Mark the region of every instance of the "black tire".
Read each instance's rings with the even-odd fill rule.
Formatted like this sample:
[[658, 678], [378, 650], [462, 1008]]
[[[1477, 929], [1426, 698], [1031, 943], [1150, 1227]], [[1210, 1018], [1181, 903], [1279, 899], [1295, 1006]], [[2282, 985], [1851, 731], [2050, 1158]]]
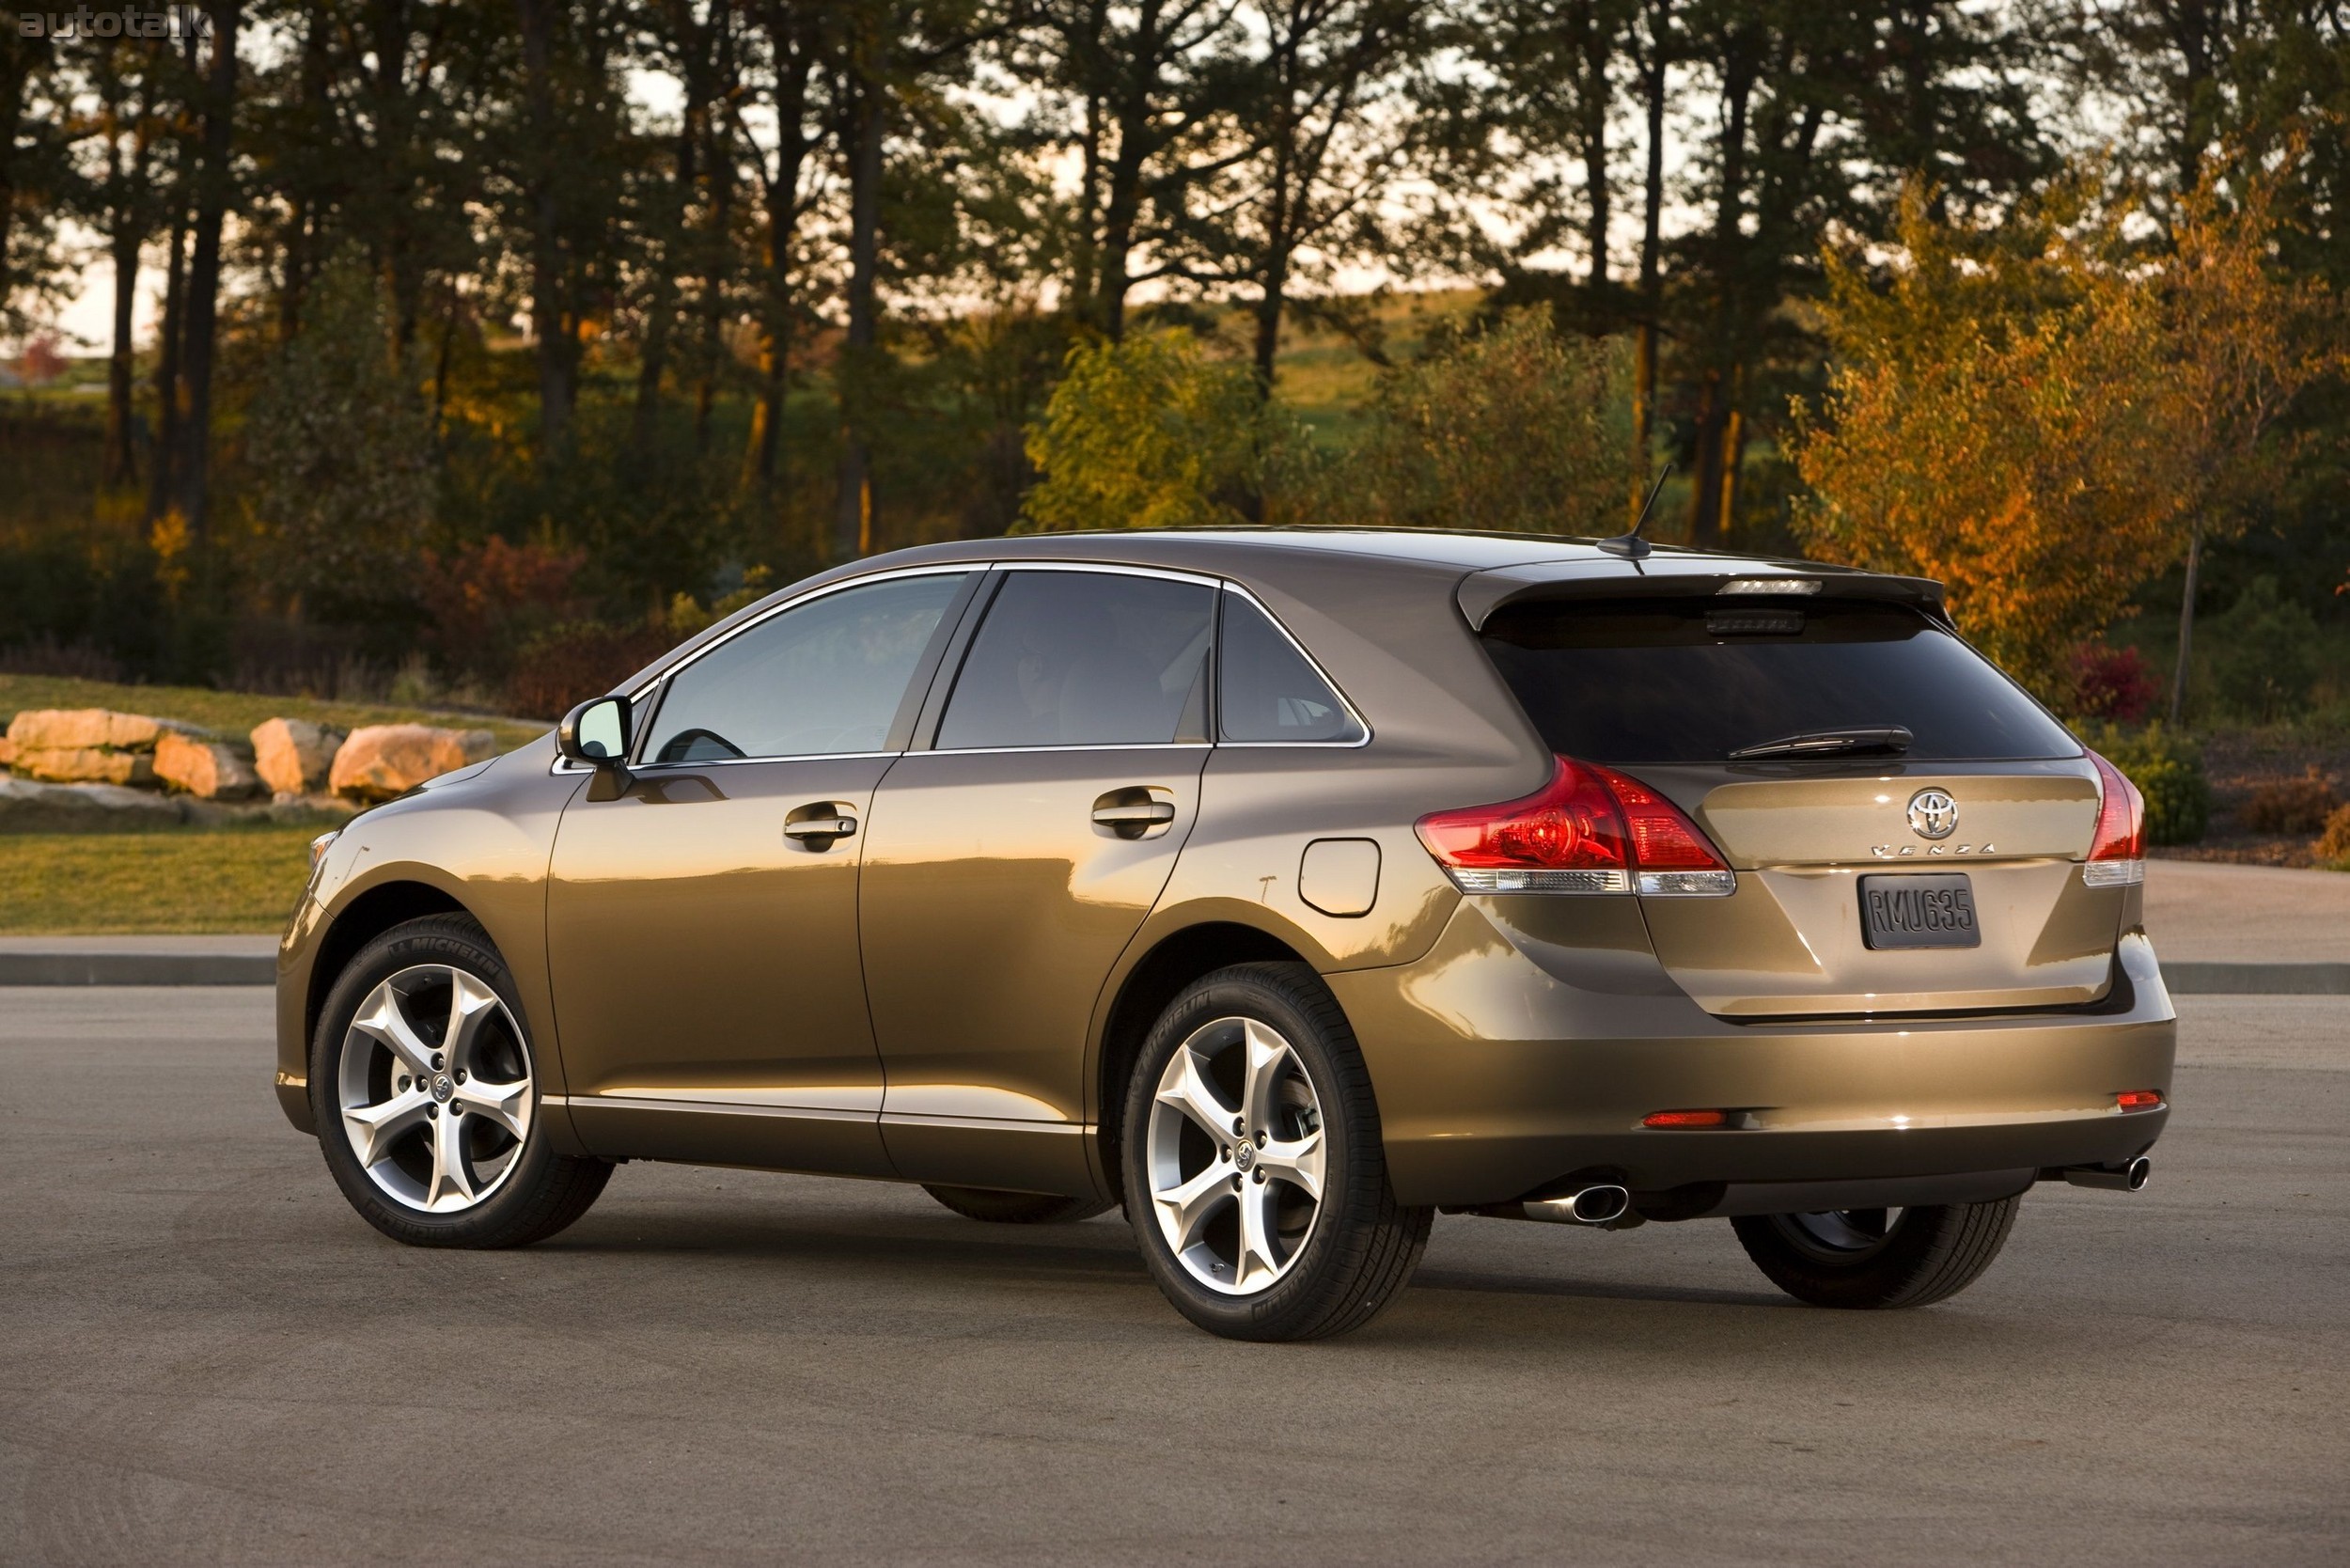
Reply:
[[1093, 1199], [925, 1184], [923, 1189], [946, 1208], [964, 1217], [984, 1222], [1017, 1225], [1076, 1223], [1105, 1213], [1115, 1205]]
[[[1372, 1088], [1346, 1019], [1320, 978], [1302, 963], [1256, 963], [1221, 969], [1196, 981], [1169, 1003], [1142, 1048], [1124, 1099], [1121, 1156], [1129, 1218], [1153, 1278], [1171, 1303], [1195, 1325], [1224, 1338], [1265, 1341], [1310, 1341], [1361, 1327], [1387, 1305], [1408, 1281], [1426, 1245], [1434, 1211], [1399, 1204], [1389, 1182]], [[1195, 1278], [1164, 1232], [1153, 1199], [1147, 1135], [1160, 1080], [1177, 1051], [1200, 1032], [1230, 1020], [1251, 1020], [1268, 1027], [1290, 1045], [1317, 1102], [1323, 1167], [1321, 1200], [1302, 1241], [1269, 1285], [1245, 1295], [1211, 1289]]]
[[[1844, 1215], [1760, 1215], [1731, 1219], [1741, 1244], [1761, 1271], [1787, 1294], [1810, 1305], [1845, 1309], [1874, 1309], [1922, 1307], [1956, 1294], [1985, 1272], [2000, 1251], [2021, 1204], [2021, 1194], [1996, 1201], [1905, 1209], [1887, 1227], [1883, 1211], [1856, 1211]], [[1867, 1234], [1872, 1223], [1884, 1233], [1872, 1239]]]
[[[368, 1222], [391, 1238], [411, 1246], [497, 1249], [526, 1245], [557, 1233], [583, 1215], [604, 1188], [613, 1166], [601, 1160], [555, 1153], [536, 1102], [540, 1079], [509, 970], [479, 924], [462, 915], [435, 915], [397, 925], [367, 944], [337, 978], [321, 1013], [309, 1058], [309, 1097], [327, 1166], [350, 1203]], [[498, 1044], [530, 1077], [531, 1112], [517, 1150], [501, 1156], [501, 1173], [486, 1197], [457, 1213], [430, 1212], [389, 1194], [361, 1163], [345, 1126], [340, 1087], [346, 1053], [368, 1049], [367, 1041], [353, 1041], [353, 1016], [377, 987], [399, 974], [444, 966], [471, 976], [494, 992], [512, 1026]]]

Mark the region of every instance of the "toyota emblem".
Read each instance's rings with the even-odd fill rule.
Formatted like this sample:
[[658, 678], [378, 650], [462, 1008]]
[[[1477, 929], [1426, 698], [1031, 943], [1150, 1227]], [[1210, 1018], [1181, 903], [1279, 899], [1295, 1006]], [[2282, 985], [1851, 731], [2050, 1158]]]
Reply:
[[1958, 822], [1958, 806], [1950, 792], [1938, 788], [1929, 788], [1919, 792], [1910, 798], [1906, 812], [1907, 820], [1914, 832], [1925, 839], [1935, 840], [1946, 839], [1955, 831]]

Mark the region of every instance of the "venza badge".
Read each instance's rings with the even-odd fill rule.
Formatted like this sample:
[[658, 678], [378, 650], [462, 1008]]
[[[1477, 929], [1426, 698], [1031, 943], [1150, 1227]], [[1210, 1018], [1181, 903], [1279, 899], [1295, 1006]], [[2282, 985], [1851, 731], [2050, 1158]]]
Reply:
[[1918, 792], [1909, 801], [1906, 811], [1907, 822], [1919, 837], [1932, 840], [1944, 839], [1955, 831], [1958, 822], [1958, 807], [1950, 793], [1938, 788], [1930, 788]]

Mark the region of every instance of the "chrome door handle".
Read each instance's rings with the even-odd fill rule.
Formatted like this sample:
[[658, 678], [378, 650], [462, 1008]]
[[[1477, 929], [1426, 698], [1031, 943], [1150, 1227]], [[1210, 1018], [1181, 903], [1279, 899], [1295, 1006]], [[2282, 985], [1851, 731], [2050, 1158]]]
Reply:
[[1092, 810], [1091, 821], [1106, 826], [1143, 826], [1171, 823], [1177, 813], [1172, 803], [1151, 801], [1145, 803], [1099, 806]]
[[843, 810], [838, 803], [824, 803], [810, 807], [804, 807], [799, 809], [811, 814], [804, 816], [795, 814], [785, 822], [782, 831], [787, 838], [807, 843], [811, 848], [825, 848], [833, 841], [855, 835], [858, 824], [856, 819]]

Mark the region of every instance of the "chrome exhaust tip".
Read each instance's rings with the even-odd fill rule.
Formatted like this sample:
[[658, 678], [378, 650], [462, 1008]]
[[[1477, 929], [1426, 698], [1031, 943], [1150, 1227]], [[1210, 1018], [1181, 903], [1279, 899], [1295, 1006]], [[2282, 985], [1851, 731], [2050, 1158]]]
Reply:
[[1619, 1184], [1596, 1184], [1557, 1199], [1528, 1202], [1522, 1205], [1527, 1217], [1557, 1223], [1606, 1226], [1622, 1218], [1630, 1208], [1628, 1189]]
[[2133, 1192], [2140, 1191], [2146, 1186], [2151, 1173], [2151, 1159], [2141, 1155], [2117, 1167], [2099, 1167], [2093, 1166], [2066, 1168], [2061, 1174], [2069, 1184], [2081, 1187]]

